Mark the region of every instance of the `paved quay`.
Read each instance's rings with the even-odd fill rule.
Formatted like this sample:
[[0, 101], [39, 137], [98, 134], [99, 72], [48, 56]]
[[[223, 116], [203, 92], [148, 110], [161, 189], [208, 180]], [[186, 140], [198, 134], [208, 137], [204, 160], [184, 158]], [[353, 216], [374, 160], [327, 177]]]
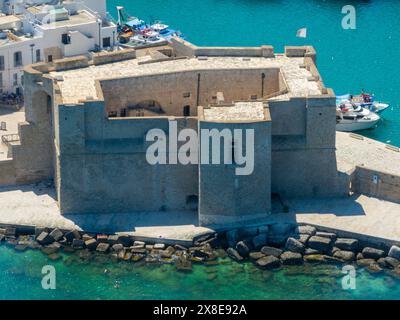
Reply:
[[382, 200], [364, 195], [354, 195], [348, 198], [314, 199], [303, 199], [287, 201], [287, 205], [291, 209], [289, 213], [281, 213], [275, 221], [292, 222], [317, 226], [328, 231], [338, 231], [338, 235], [350, 237], [355, 236], [359, 239], [374, 243], [381, 243], [389, 245], [394, 244], [400, 244], [400, 204]]
[[154, 213], [128, 214], [130, 213], [112, 214], [93, 214], [71, 215], [61, 215], [55, 197], [55, 190], [43, 184], [37, 185], [29, 185], [14, 187], [0, 187], [0, 224], [9, 225], [32, 226], [54, 228], [58, 228], [67, 230], [76, 229], [90, 232], [103, 233], [122, 233], [132, 235], [138, 240], [146, 239], [150, 241], [179, 243], [185, 245], [191, 245], [196, 237], [215, 232], [207, 228], [197, 226], [197, 216], [196, 212], [178, 212], [173, 214], [160, 212]]
[[400, 175], [400, 154], [400, 149], [378, 141], [355, 134], [342, 132], [336, 132], [336, 152], [338, 168], [341, 172], [346, 172], [353, 169], [356, 165], [364, 167], [372, 168], [375, 170], [395, 175]]
[[7, 135], [18, 134], [18, 123], [25, 121], [25, 111], [17, 111], [0, 108], [0, 122], [6, 122], [6, 130], [0, 130], [0, 160], [8, 159], [8, 147], [3, 143], [1, 139], [3, 135]]
[[[146, 213], [133, 215], [127, 214], [100, 214], [73, 215], [61, 216], [55, 198], [55, 191], [44, 184], [9, 188], [0, 188], [0, 224], [21, 225], [67, 229], [75, 228], [89, 232], [122, 233], [127, 233], [134, 236], [139, 240], [152, 240], [165, 243], [172, 242], [190, 245], [196, 237], [213, 232], [211, 229], [197, 226], [196, 213], [177, 213], [173, 214], [153, 213]], [[290, 213], [275, 213], [269, 216], [264, 222], [269, 223], [297, 223], [314, 225], [326, 230], [339, 231], [345, 236], [357, 235], [358, 238], [387, 244], [400, 243], [400, 204], [390, 202], [362, 195], [354, 195], [348, 198], [314, 199], [292, 200], [286, 202], [290, 209]]]

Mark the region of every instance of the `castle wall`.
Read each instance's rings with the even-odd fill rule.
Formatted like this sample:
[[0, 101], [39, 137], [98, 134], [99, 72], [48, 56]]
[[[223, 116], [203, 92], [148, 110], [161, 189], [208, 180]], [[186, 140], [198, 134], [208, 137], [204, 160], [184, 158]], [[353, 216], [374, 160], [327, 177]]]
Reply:
[[52, 108], [51, 97], [44, 91], [41, 80], [42, 73], [31, 70], [31, 72], [25, 72], [25, 111], [26, 121], [18, 124], [18, 134], [20, 140], [12, 143], [9, 147], [9, 155], [12, 159], [0, 162], [0, 185], [28, 184], [52, 179], [53, 175], [52, 152], [52, 123], [51, 119], [52, 113]]
[[396, 202], [400, 202], [400, 176], [398, 175], [391, 174], [370, 168], [358, 166], [356, 166], [351, 178], [351, 186], [353, 192], [360, 193], [375, 197], [382, 199]]
[[[182, 165], [178, 164], [162, 165], [150, 165], [146, 159], [146, 151], [148, 146], [154, 142], [145, 142], [146, 133], [153, 128], [163, 129], [168, 135], [170, 118], [133, 118], [105, 119], [104, 114], [104, 103], [100, 101], [94, 101], [78, 106], [59, 106], [60, 122], [60, 152], [59, 157], [60, 177], [58, 185], [60, 200], [60, 208], [63, 213], [81, 213], [100, 212], [109, 213], [121, 212], [180, 211], [187, 211], [196, 209], [197, 205], [188, 200], [198, 196], [197, 184], [198, 178], [197, 165]], [[192, 128], [197, 130], [197, 120], [192, 118], [184, 119], [177, 119], [179, 128]]]
[[269, 101], [272, 124], [272, 192], [284, 197], [320, 197], [346, 194], [349, 188], [342, 188], [345, 183], [344, 178], [337, 171], [335, 148], [335, 98], [332, 94], [321, 97], [296, 97], [289, 100], [275, 101]]
[[[183, 106], [190, 106], [190, 115], [197, 115], [197, 105], [208, 105], [212, 103], [216, 103], [217, 92], [223, 92], [225, 101], [229, 103], [235, 100], [248, 100], [253, 96], [260, 100], [262, 93], [264, 96], [279, 91], [279, 69], [228, 69], [226, 70], [205, 70], [169, 73], [136, 77], [116, 79], [102, 80], [101, 84], [106, 104], [106, 112], [115, 111], [120, 114], [121, 109], [136, 105], [144, 101], [150, 101], [155, 100], [162, 108], [166, 115], [170, 115], [183, 116]], [[262, 74], [265, 74], [265, 78], [262, 82]]]
[[[199, 129], [216, 129], [220, 130], [227, 129], [233, 132], [234, 129], [253, 129], [255, 134], [254, 139], [254, 171], [249, 175], [238, 175], [235, 170], [238, 166], [234, 164], [223, 164], [222, 159], [220, 164], [208, 164], [200, 163], [199, 168], [199, 220], [201, 225], [233, 225], [251, 221], [261, 217], [264, 217], [271, 212], [271, 122], [267, 121], [244, 123], [220, 123], [203, 121], [199, 120]], [[224, 154], [223, 145], [223, 139], [221, 139], [221, 160]], [[243, 147], [246, 151], [245, 140], [243, 137]]]
[[10, 159], [6, 160], [1, 160], [0, 163], [0, 186], [16, 185], [16, 177], [14, 163], [13, 159]]

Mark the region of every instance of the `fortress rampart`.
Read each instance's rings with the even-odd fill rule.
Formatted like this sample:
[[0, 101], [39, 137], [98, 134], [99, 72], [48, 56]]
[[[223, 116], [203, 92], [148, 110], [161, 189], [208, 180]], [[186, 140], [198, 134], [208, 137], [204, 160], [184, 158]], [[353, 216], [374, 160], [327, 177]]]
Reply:
[[[344, 196], [348, 194], [351, 182], [358, 174], [344, 172], [338, 168], [335, 136], [335, 96], [332, 90], [325, 87], [315, 65], [316, 57], [312, 47], [286, 47], [285, 54], [274, 54], [273, 47], [243, 48], [202, 48], [174, 38], [170, 48], [150, 53], [140, 53], [130, 50], [111, 55], [103, 54], [90, 60], [85, 57], [78, 57], [47, 64], [38, 64], [25, 68], [26, 123], [21, 123], [19, 129], [20, 142], [11, 147], [12, 160], [0, 163], [0, 184], [18, 184], [54, 179], [61, 213], [118, 213], [188, 211], [198, 210], [200, 223], [206, 225], [243, 223], [263, 218], [271, 212], [271, 195], [276, 194], [283, 198]], [[172, 164], [150, 165], [146, 159], [146, 152], [151, 142], [146, 141], [146, 134], [155, 127], [167, 133], [167, 144], [172, 142], [170, 122], [176, 123], [178, 130], [191, 129], [198, 134], [201, 129], [226, 129], [232, 132], [236, 129], [252, 129], [255, 133], [254, 170], [251, 175], [239, 176], [235, 174], [236, 165]], [[353, 183], [356, 190], [365, 191], [359, 184]], [[167, 158], [171, 157], [170, 150], [166, 150]], [[180, 140], [177, 150], [185, 143]]]

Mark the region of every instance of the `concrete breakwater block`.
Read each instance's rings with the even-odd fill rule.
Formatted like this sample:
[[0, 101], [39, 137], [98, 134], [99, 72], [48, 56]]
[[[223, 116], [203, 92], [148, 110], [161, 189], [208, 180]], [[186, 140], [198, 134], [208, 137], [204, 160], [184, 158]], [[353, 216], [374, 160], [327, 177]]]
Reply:
[[321, 252], [327, 252], [329, 249], [331, 245], [332, 240], [329, 238], [318, 236], [312, 236], [308, 241], [308, 246], [313, 249], [317, 250]]
[[385, 252], [382, 250], [370, 247], [366, 247], [362, 250], [362, 254], [364, 257], [365, 258], [377, 259], [381, 258], [385, 256]]
[[400, 247], [393, 245], [390, 249], [388, 255], [390, 257], [400, 260]]
[[304, 253], [305, 249], [305, 245], [301, 242], [291, 237], [289, 237], [286, 242], [285, 248], [289, 251], [300, 253]]
[[54, 242], [54, 238], [50, 236], [50, 234], [46, 232], [42, 232], [36, 239], [37, 242], [42, 245], [46, 245], [50, 244]]
[[337, 247], [343, 250], [354, 251], [356, 251], [357, 250], [359, 246], [359, 242], [357, 239], [343, 238], [338, 238], [335, 242], [335, 247]]
[[[110, 235], [86, 233], [77, 230], [66, 231], [56, 229], [42, 228], [36, 237], [32, 236], [20, 235], [13, 237], [5, 237], [8, 243], [13, 245], [16, 250], [39, 249], [51, 259], [59, 259], [59, 249], [70, 253], [80, 259], [90, 263], [100, 263], [104, 261], [116, 262], [121, 261], [135, 263], [139, 261], [146, 264], [174, 264], [179, 271], [192, 271], [192, 263], [210, 265], [225, 263], [224, 259], [228, 257], [236, 262], [251, 261], [257, 267], [263, 271], [293, 265], [304, 265], [329, 264], [341, 265], [355, 261], [354, 265], [365, 269], [372, 274], [378, 274], [384, 270], [394, 277], [400, 277], [400, 263], [398, 259], [389, 255], [396, 256], [400, 251], [399, 247], [393, 246], [387, 255], [387, 251], [375, 248], [370, 244], [361, 246], [357, 239], [339, 238], [335, 237], [333, 232], [328, 233], [306, 226], [298, 228], [288, 224], [271, 227], [257, 227], [257, 235], [251, 236], [255, 231], [247, 233], [245, 238], [241, 238], [238, 229], [205, 236], [191, 245], [183, 246], [178, 243], [168, 246], [158, 240], [140, 241], [129, 235]], [[285, 232], [284, 240], [283, 244], [279, 245], [270, 241], [269, 236], [273, 232]], [[226, 238], [230, 237], [236, 241], [232, 247], [228, 247], [228, 242]], [[353, 248], [348, 250], [342, 248]]]
[[51, 232], [50, 233], [49, 235], [55, 240], [53, 241], [58, 241], [63, 238], [64, 235], [62, 231], [57, 228], [55, 229]]

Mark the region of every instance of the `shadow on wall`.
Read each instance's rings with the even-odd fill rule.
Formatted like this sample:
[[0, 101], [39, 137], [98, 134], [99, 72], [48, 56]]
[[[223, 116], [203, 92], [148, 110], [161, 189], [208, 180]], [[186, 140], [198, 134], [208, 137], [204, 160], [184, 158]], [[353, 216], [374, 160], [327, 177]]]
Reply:
[[9, 186], [0, 187], [0, 192], [18, 191], [23, 193], [27, 193], [31, 192], [38, 196], [40, 196], [44, 195], [48, 196], [56, 201], [56, 193], [54, 187], [54, 185], [52, 181], [44, 181], [39, 183], [27, 185]]
[[153, 212], [131, 213], [101, 214], [67, 214], [63, 217], [80, 226], [84, 230], [108, 233], [121, 232], [132, 232], [138, 227], [158, 227], [186, 225], [193, 225], [198, 226], [198, 214], [195, 210], [190, 212]]
[[321, 214], [332, 214], [336, 216], [356, 216], [365, 215], [365, 211], [361, 204], [357, 201], [360, 196], [359, 194], [355, 194], [349, 197], [334, 198], [316, 199], [312, 198], [306, 199], [294, 199], [284, 200], [285, 204], [289, 207], [290, 212], [294, 212], [298, 214], [312, 214], [316, 213]]

